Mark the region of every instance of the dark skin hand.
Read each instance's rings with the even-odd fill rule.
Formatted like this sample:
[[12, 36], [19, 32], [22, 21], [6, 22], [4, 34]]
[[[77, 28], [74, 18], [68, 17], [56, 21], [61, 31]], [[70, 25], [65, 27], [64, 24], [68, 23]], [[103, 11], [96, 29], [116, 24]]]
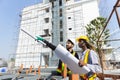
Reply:
[[83, 62], [84, 61], [80, 59], [78, 64], [79, 64], [80, 67], [84, 66], [88, 65], [87, 64]]

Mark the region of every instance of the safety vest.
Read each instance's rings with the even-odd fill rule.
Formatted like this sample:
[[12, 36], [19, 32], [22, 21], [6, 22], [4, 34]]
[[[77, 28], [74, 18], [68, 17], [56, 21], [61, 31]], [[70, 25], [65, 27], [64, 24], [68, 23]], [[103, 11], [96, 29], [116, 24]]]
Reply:
[[[90, 76], [85, 75], [87, 74], [85, 74], [79, 76], [83, 79], [81, 80], [93, 80], [98, 76], [94, 73]], [[88, 63], [88, 61], [90, 50], [88, 49], [85, 54], [84, 58], [83, 62], [84, 60], [84, 63]]]
[[[66, 65], [62, 62], [61, 68], [57, 68], [57, 72], [62, 73], [64, 70], [64, 65]], [[71, 74], [71, 71], [69, 70], [67, 70], [67, 74]], [[72, 55], [75, 56], [75, 51], [73, 51]]]

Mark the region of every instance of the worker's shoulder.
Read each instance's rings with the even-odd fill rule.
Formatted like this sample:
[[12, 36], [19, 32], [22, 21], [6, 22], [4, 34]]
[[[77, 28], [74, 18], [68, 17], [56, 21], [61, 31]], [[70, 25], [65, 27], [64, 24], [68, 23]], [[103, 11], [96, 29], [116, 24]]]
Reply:
[[97, 55], [96, 51], [92, 50], [90, 50], [90, 55]]

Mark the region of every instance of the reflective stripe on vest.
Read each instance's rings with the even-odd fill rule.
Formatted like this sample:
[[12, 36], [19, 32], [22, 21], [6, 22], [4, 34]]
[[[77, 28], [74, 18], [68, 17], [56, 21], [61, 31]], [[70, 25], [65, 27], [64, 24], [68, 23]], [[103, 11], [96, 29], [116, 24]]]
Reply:
[[60, 73], [61, 73], [61, 70], [59, 69], [55, 70]]
[[84, 59], [84, 63], [88, 63], [88, 59], [90, 51], [89, 48], [86, 52]]
[[[64, 63], [62, 61], [61, 69], [56, 69], [58, 70], [56, 71], [60, 73], [64, 71]], [[75, 51], [73, 51], [72, 55], [75, 56]], [[67, 71], [68, 74], [71, 74], [71, 71]]]
[[[84, 74], [79, 76], [84, 80], [93, 80], [97, 77], [96, 74], [94, 74], [90, 77], [89, 78], [85, 75]], [[89, 48], [86, 52], [85, 56], [84, 57], [84, 61], [83, 59], [84, 63], [88, 63], [89, 53], [90, 55], [90, 51]]]

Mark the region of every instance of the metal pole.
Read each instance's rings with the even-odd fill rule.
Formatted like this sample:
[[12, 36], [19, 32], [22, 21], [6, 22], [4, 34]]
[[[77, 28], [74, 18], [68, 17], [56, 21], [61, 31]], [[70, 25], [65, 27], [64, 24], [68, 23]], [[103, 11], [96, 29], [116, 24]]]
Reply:
[[21, 29], [21, 31], [22, 31], [28, 35], [35, 40], [37, 39], [31, 35], [27, 32], [25, 30]]
[[37, 39], [27, 32], [25, 30], [21, 29], [21, 31], [22, 31], [32, 38], [36, 41], [42, 43], [40, 44], [47, 45], [41, 41], [37, 40]]

